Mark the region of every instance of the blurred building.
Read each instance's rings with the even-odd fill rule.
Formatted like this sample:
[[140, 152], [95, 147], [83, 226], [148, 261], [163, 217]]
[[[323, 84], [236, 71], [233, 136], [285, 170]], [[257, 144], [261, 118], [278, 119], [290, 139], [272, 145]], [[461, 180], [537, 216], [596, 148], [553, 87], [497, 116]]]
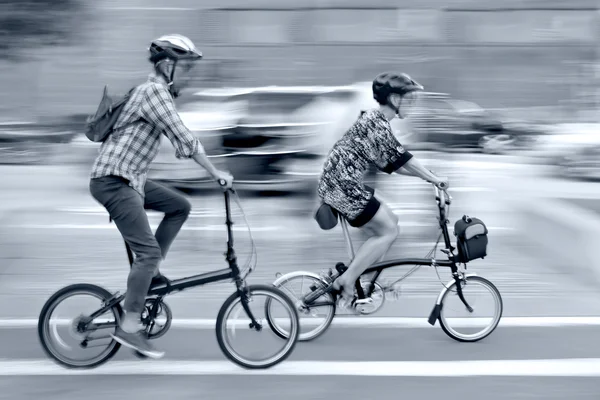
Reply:
[[275, 3], [267, 0], [119, 0], [81, 1], [83, 8], [68, 45], [39, 48], [19, 62], [0, 61], [0, 81], [5, 93], [0, 103], [0, 121], [7, 118], [32, 120], [38, 117], [92, 112], [100, 97], [102, 86], [107, 83], [112, 91], [120, 92], [143, 79], [148, 70], [145, 50], [150, 39], [164, 33], [177, 32], [190, 36], [204, 52], [206, 60], [197, 82], [198, 87], [317, 84], [336, 85], [368, 80], [381, 70], [402, 70], [414, 75], [431, 91], [451, 93], [455, 97], [475, 102], [487, 108], [525, 109], [530, 116], [536, 109], [557, 119], [586, 118], [584, 111], [598, 111], [600, 72], [600, 17], [595, 0], [468, 1], [400, 0], [279, 0]]

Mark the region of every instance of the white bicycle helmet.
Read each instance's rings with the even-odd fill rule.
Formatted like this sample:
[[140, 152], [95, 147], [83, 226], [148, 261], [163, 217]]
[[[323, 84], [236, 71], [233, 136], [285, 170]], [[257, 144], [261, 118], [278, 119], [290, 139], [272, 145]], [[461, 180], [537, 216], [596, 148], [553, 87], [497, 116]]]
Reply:
[[177, 34], [168, 34], [160, 37], [152, 41], [148, 50], [150, 52], [149, 61], [156, 66], [162, 62], [168, 60], [173, 61], [173, 67], [169, 76], [164, 75], [168, 82], [169, 90], [174, 97], [178, 97], [178, 91], [174, 88], [173, 83], [176, 66], [179, 60], [199, 60], [203, 57], [201, 52], [197, 50], [193, 42], [188, 37]]

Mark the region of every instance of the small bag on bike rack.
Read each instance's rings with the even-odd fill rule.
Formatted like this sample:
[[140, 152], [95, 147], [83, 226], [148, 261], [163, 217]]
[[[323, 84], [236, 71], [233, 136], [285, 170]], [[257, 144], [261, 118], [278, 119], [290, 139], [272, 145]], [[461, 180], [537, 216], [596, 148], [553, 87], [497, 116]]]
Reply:
[[458, 254], [457, 261], [464, 263], [480, 258], [484, 258], [487, 254], [488, 236], [487, 238], [488, 230], [485, 224], [479, 218], [472, 218], [465, 215], [454, 224], [454, 233], [457, 238], [457, 246]]
[[322, 203], [316, 212], [314, 218], [317, 222], [322, 230], [329, 230], [334, 228], [338, 223], [338, 212], [332, 207], [327, 204]]

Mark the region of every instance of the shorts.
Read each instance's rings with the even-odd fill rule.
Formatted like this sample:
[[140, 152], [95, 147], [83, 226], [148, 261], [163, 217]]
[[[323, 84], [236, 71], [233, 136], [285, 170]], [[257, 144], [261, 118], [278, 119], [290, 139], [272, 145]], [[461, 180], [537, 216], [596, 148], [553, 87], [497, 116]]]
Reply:
[[370, 222], [380, 208], [381, 204], [374, 195], [374, 190], [370, 187], [366, 186], [367, 190], [371, 191], [371, 196], [366, 205], [360, 214], [352, 220], [348, 219], [349, 224], [353, 227], [359, 228]]
[[332, 185], [321, 182], [319, 189], [319, 195], [322, 201], [332, 207], [344, 217], [352, 227], [359, 228], [370, 222], [377, 212], [381, 205], [374, 194], [374, 189], [366, 185], [348, 187], [344, 187], [340, 185]]

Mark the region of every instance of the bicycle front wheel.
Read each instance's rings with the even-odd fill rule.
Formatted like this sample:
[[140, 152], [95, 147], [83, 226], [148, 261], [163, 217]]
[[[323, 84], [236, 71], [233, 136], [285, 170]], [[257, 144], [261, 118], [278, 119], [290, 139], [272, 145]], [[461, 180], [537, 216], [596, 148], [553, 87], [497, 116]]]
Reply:
[[[245, 368], [252, 369], [265, 369], [273, 366], [287, 359], [295, 347], [300, 332], [298, 315], [293, 303], [282, 291], [274, 287], [266, 285], [250, 285], [245, 289], [247, 294], [242, 295], [238, 292], [232, 294], [224, 303], [219, 312], [216, 323], [216, 332], [218, 344], [226, 357], [233, 362]], [[280, 326], [284, 326], [289, 335], [283, 338], [272, 331], [269, 327], [265, 311], [268, 307], [270, 314], [276, 318]], [[247, 347], [249, 351], [239, 351], [234, 349], [234, 342], [238, 342]], [[271, 345], [275, 347], [276, 351], [267, 351], [267, 355], [258, 355]], [[247, 312], [246, 306], [251, 313], [258, 325], [254, 326]], [[268, 303], [269, 307], [264, 306]]]
[[470, 275], [460, 280], [463, 296], [474, 312], [469, 311], [461, 300], [458, 295], [456, 281], [451, 284], [443, 295], [441, 302], [442, 306], [439, 317], [441, 328], [450, 337], [461, 342], [476, 342], [490, 335], [499, 324], [503, 310], [503, 303], [500, 293], [493, 283], [482, 277]]

